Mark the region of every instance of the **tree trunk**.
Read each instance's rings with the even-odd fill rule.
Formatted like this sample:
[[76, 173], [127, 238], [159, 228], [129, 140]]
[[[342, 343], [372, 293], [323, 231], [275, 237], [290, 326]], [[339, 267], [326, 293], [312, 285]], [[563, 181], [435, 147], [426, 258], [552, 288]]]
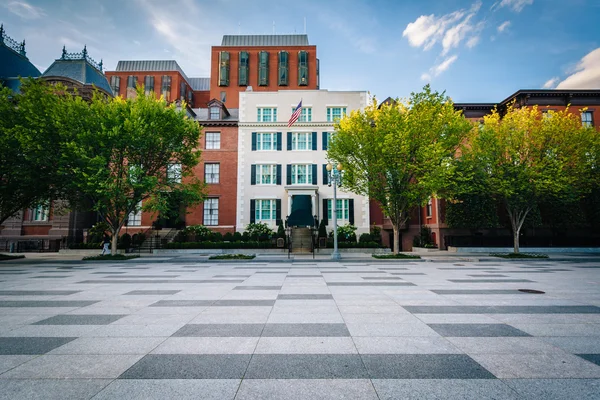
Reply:
[[520, 229], [514, 229], [513, 227], [513, 237], [514, 253], [519, 253], [519, 237]]
[[116, 255], [118, 250], [117, 248], [118, 246], [118, 240], [120, 229], [121, 228], [116, 228], [118, 229], [113, 230], [112, 234], [111, 249], [111, 255]]
[[400, 250], [400, 237], [399, 226], [396, 224], [392, 224], [393, 226], [393, 254], [398, 254]]

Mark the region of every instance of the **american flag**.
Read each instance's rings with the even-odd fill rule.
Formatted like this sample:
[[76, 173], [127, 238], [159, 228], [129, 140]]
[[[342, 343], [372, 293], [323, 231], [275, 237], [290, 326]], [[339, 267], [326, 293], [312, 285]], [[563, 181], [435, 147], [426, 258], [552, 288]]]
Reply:
[[290, 118], [288, 122], [288, 128], [290, 127], [297, 121], [301, 114], [302, 108], [302, 99], [295, 109]]

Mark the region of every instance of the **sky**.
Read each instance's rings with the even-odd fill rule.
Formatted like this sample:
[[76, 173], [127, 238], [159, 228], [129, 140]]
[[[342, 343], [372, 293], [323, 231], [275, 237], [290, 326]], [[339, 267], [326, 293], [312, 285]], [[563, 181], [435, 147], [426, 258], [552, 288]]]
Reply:
[[98, 61], [102, 58], [106, 70], [115, 70], [118, 60], [175, 59], [189, 77], [209, 76], [211, 46], [220, 45], [223, 34], [280, 34], [307, 33], [311, 44], [316, 45], [320, 66], [321, 89], [338, 90], [366, 90], [381, 100], [390, 97], [406, 98], [429, 82], [434, 90], [444, 91], [456, 102], [500, 102], [519, 89], [557, 88], [562, 89], [600, 89], [600, 0], [333, 0], [274, 1], [264, 0], [0, 0], [0, 19], [8, 35], [19, 42], [25, 39], [28, 58], [43, 72], [60, 55], [64, 44], [68, 52], [80, 52], [85, 44], [90, 56]]

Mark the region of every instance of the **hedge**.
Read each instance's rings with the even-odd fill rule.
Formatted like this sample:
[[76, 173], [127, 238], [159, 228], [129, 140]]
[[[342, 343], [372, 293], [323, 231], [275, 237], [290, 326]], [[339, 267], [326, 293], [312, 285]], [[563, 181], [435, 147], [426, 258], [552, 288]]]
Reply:
[[165, 244], [162, 248], [165, 249], [259, 249], [276, 248], [276, 246], [269, 241], [262, 242], [252, 241], [248, 241], [244, 242], [240, 241], [232, 242], [218, 242], [205, 241], [201, 242], [174, 242]]

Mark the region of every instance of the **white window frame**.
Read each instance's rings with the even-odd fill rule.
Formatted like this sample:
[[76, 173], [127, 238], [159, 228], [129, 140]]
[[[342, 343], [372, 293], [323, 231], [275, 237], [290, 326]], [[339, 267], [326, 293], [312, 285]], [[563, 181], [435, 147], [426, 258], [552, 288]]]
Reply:
[[430, 197], [426, 206], [426, 216], [427, 218], [431, 218], [432, 217], [432, 213], [433, 203], [431, 198]]
[[277, 185], [277, 164], [256, 164], [256, 185]]
[[[274, 223], [276, 220], [276, 199], [255, 199], [255, 222], [264, 222], [270, 224]], [[268, 213], [269, 218], [263, 218], [263, 213]]]
[[219, 107], [213, 106], [209, 108], [209, 119], [212, 120], [217, 120], [221, 119], [221, 110]]
[[[347, 107], [337, 106], [328, 107], [326, 112], [327, 114], [327, 122], [335, 122], [340, 119], [347, 115]], [[334, 115], [334, 110], [339, 111], [339, 117], [338, 115]]]
[[[297, 121], [298, 122], [312, 122], [312, 107], [304, 107], [301, 109], [301, 113]], [[292, 114], [293, 114], [296, 108], [297, 107], [292, 107]]]
[[49, 215], [49, 206], [48, 206], [44, 204], [38, 204], [37, 206], [32, 208], [31, 210], [32, 214], [31, 215], [31, 219], [32, 221], [41, 222], [48, 221]]
[[[340, 225], [340, 221], [348, 223], [349, 221], [349, 199], [345, 198], [341, 199], [337, 199], [336, 209], [337, 219], [338, 225]], [[332, 221], [333, 217], [332, 216], [332, 205], [333, 199], [327, 199], [327, 211], [328, 221]]]
[[220, 163], [205, 163], [204, 166], [204, 175], [205, 183], [210, 184], [216, 184], [220, 183]]
[[169, 163], [167, 166], [167, 179], [170, 181], [177, 183], [181, 183], [182, 179], [182, 164], [180, 163]]
[[275, 107], [257, 107], [257, 122], [277, 122], [277, 108]]
[[[256, 137], [256, 145], [257, 151], [277, 151], [277, 132], [257, 132]], [[265, 144], [269, 144], [271, 148], [265, 148]], [[270, 140], [267, 140], [265, 136], [270, 135]]]
[[128, 215], [127, 226], [141, 226], [142, 216], [142, 201], [139, 201], [134, 210]]
[[[583, 126], [585, 127], [589, 127], [593, 126], [593, 115], [592, 111], [582, 111], [581, 114], [581, 121]], [[589, 119], [587, 118], [588, 116], [589, 118]]]
[[219, 198], [208, 198], [204, 201], [203, 214], [203, 225], [208, 226], [217, 226], [218, 224]]
[[221, 132], [206, 132], [205, 139], [205, 148], [211, 150], [216, 149], [220, 149], [221, 139]]
[[[292, 132], [292, 151], [307, 151], [312, 150], [312, 132]], [[306, 148], [299, 148], [302, 143]]]
[[[312, 179], [313, 181], [312, 172], [312, 164], [291, 164], [291, 185], [312, 185]], [[301, 168], [305, 168], [304, 174], [305, 178], [305, 182], [299, 182], [299, 177], [303, 175], [299, 174]]]

